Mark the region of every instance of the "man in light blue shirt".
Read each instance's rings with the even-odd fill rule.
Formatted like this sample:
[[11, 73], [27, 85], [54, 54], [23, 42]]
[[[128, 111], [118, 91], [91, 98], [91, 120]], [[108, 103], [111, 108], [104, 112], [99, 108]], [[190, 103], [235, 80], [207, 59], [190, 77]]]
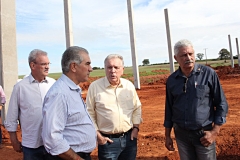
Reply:
[[44, 145], [48, 153], [50, 153], [48, 159], [57, 160], [63, 159], [70, 160], [91, 160], [90, 153], [95, 149], [96, 145], [96, 132], [92, 122], [88, 113], [84, 102], [81, 96], [81, 89], [78, 84], [81, 82], [87, 81], [89, 75], [92, 71], [90, 58], [86, 49], [76, 46], [72, 46], [65, 51], [62, 56], [62, 70], [63, 74], [50, 89], [47, 94], [44, 100], [43, 109], [43, 129], [42, 134]]

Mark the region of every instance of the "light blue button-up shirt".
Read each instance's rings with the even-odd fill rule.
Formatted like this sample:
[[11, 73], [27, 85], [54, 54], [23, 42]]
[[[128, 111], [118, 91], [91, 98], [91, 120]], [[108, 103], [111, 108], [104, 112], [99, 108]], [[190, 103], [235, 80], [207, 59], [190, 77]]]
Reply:
[[81, 96], [81, 88], [77, 85], [65, 75], [63, 74], [55, 83], [50, 89], [47, 94], [44, 100], [43, 109], [43, 129], [42, 134], [44, 145], [46, 149], [50, 154], [54, 155], [58, 155], [63, 153], [67, 151], [71, 148], [76, 152], [84, 152], [88, 153], [93, 151], [96, 146], [96, 131], [91, 120], [86, 108], [85, 104]]

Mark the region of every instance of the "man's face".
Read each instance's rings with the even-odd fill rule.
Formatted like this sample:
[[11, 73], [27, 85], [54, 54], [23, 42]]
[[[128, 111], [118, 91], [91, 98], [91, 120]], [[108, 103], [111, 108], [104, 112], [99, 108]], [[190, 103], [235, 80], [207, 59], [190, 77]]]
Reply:
[[124, 68], [122, 62], [119, 58], [114, 58], [107, 60], [105, 66], [105, 70], [106, 76], [110, 84], [114, 85], [118, 85], [120, 81], [120, 78], [123, 74]]
[[179, 49], [179, 53], [173, 57], [175, 58], [175, 59], [179, 64], [182, 70], [187, 69], [192, 69], [194, 68], [195, 58], [194, 52], [193, 48], [189, 46], [190, 47], [182, 47]]
[[36, 59], [35, 62], [31, 62], [30, 67], [31, 65], [31, 71], [33, 75], [33, 76], [38, 77], [46, 77], [48, 75], [49, 67], [50, 62], [49, 61], [48, 57], [43, 55], [39, 55]]
[[80, 64], [76, 64], [76, 75], [78, 83], [87, 81], [89, 77], [90, 73], [91, 72], [92, 72], [91, 62], [90, 58], [88, 54], [84, 52], [83, 52], [81, 53], [80, 53], [83, 58], [83, 60]]

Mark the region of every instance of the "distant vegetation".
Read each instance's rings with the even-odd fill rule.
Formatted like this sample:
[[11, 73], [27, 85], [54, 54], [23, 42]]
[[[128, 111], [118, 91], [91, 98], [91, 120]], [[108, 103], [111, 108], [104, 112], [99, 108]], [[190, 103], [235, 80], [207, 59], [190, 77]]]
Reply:
[[[139, 76], [142, 77], [140, 76], [156, 75], [169, 73], [170, 71], [169, 63], [161, 63], [157, 64], [154, 64], [141, 66], [140, 64], [139, 69]], [[231, 65], [231, 61], [229, 58], [225, 63], [224, 61], [226, 60], [212, 59], [208, 59], [207, 61], [207, 65], [209, 65], [213, 67], [222, 66], [227, 66]], [[103, 69], [96, 69], [95, 67], [95, 71], [94, 69], [92, 73], [91, 71], [90, 77], [101, 77], [105, 76], [105, 70]], [[133, 72], [132, 67], [126, 67], [125, 66], [123, 78], [128, 78], [133, 77]], [[49, 77], [51, 77], [55, 79], [58, 79], [61, 75], [63, 73], [49, 73]], [[196, 62], [202, 64], [206, 65], [206, 61], [204, 60], [196, 60]], [[179, 63], [175, 62], [175, 70], [178, 69], [178, 64]], [[234, 64], [238, 64], [238, 60], [236, 59], [234, 59]], [[21, 78], [25, 75], [20, 75], [19, 78]]]

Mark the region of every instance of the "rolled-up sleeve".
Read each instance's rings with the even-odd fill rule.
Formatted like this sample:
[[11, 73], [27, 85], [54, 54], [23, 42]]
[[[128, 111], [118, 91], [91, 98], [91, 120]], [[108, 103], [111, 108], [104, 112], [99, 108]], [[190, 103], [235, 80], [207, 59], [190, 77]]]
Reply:
[[166, 93], [165, 108], [165, 116], [164, 123], [164, 127], [168, 128], [172, 128], [173, 124], [172, 119], [172, 109], [173, 101], [173, 97], [168, 86], [168, 82], [166, 85]]
[[132, 123], [134, 124], [138, 124], [142, 123], [143, 119], [142, 121], [142, 112], [141, 107], [142, 105], [140, 101], [136, 91], [135, 88], [132, 88], [134, 95], [134, 109], [132, 117]]
[[19, 112], [19, 101], [18, 90], [19, 88], [15, 86], [14, 86], [11, 96], [8, 108], [8, 110], [5, 122], [4, 123], [5, 128], [10, 132], [14, 132], [16, 131], [18, 126]]
[[228, 105], [224, 92], [222, 88], [218, 77], [216, 73], [214, 74], [213, 75], [213, 87], [212, 85], [213, 90], [213, 92], [212, 90], [214, 96], [213, 101], [213, 103], [216, 108], [215, 112], [215, 116], [214, 123], [220, 125], [226, 123], [226, 116], [228, 112]]

